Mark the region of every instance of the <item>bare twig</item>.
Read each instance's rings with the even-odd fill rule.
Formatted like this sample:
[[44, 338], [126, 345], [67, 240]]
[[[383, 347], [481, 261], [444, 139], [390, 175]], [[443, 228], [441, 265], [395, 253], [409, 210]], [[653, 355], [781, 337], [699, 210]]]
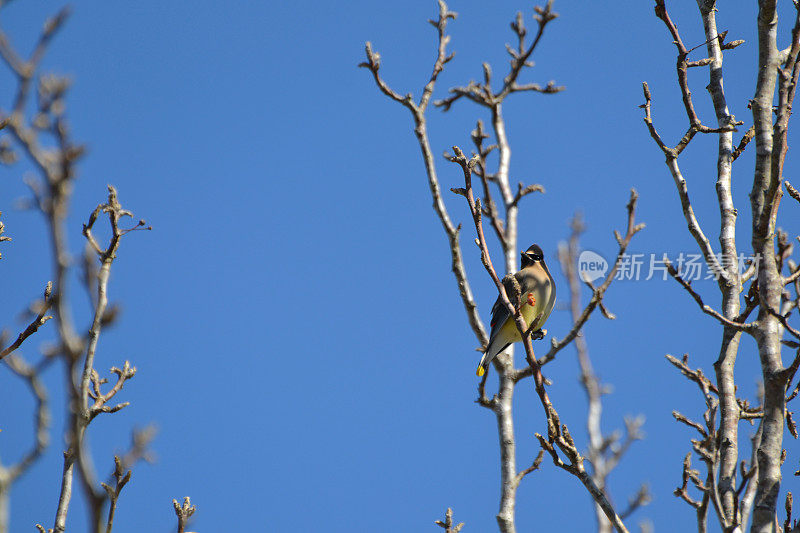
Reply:
[[178, 520], [178, 524], [177, 533], [185, 533], [185, 529], [186, 525], [196, 510], [196, 506], [191, 504], [190, 498], [188, 496], [184, 498], [183, 502], [179, 504], [177, 500], [173, 499], [172, 503], [173, 503], [174, 510]]
[[0, 351], [0, 359], [2, 359], [19, 348], [26, 339], [37, 331], [45, 323], [53, 317], [51, 316], [45, 316], [52, 303], [51, 299], [53, 286], [52, 282], [48, 282], [45, 289], [43, 301], [39, 307], [39, 312], [34, 320], [27, 326], [25, 330], [20, 333], [15, 341], [6, 348]]
[[376, 83], [381, 91], [392, 99], [400, 103], [411, 111], [415, 125], [415, 133], [422, 153], [428, 179], [429, 188], [434, 201], [433, 206], [448, 239], [451, 258], [451, 266], [470, 325], [482, 346], [488, 343], [488, 337], [478, 311], [465, 269], [459, 239], [460, 227], [452, 222], [442, 197], [433, 154], [427, 132], [425, 113], [429, 99], [439, 74], [445, 65], [454, 56], [446, 54], [446, 48], [449, 38], [444, 33], [448, 19], [455, 19], [455, 13], [450, 12], [444, 2], [439, 2], [439, 18], [435, 23], [439, 37], [438, 49], [432, 76], [423, 90], [423, 96], [429, 95], [421, 100], [419, 105], [415, 103], [410, 93], [403, 98], [393, 91], [379, 75], [381, 63], [380, 55], [372, 49], [371, 43], [366, 43], [365, 49], [367, 60], [358, 66], [369, 69]]
[[653, 500], [647, 485], [642, 485], [633, 497], [629, 501], [628, 508], [621, 513], [620, 517], [624, 520], [633, 514], [637, 510], [642, 507], [647, 505]]
[[[0, 242], [5, 242], [10, 241], [13, 239], [12, 238], [6, 235], [4, 235], [5, 230], [5, 226], [3, 222], [1, 220], [0, 222]], [[3, 123], [4, 124], [0, 124], [0, 129], [6, 125]], [[4, 148], [0, 145], [0, 151]], [[2, 259], [2, 253], [0, 253], [0, 259]], [[2, 215], [2, 213], [0, 210], [0, 215]], [[1, 152], [0, 155], [2, 155]]]
[[755, 129], [752, 125], [747, 131], [740, 141], [736, 148], [731, 155], [732, 160], [736, 160], [743, 152], [747, 146], [753, 138], [755, 134]]
[[[605, 494], [608, 478], [632, 443], [642, 438], [640, 428], [644, 420], [630, 418], [626, 419], [626, 436], [620, 445], [618, 434], [604, 435], [601, 428], [602, 400], [604, 389], [592, 366], [585, 335], [577, 335], [574, 341], [581, 371], [580, 380], [587, 397], [588, 408], [587, 419], [587, 431], [589, 438], [587, 457], [592, 466], [592, 478]], [[570, 311], [574, 323], [581, 318], [581, 301], [580, 292], [582, 284], [576, 268], [580, 251], [579, 238], [585, 229], [582, 219], [577, 214], [571, 221], [572, 232], [568, 242], [559, 246], [558, 258], [570, 289]], [[629, 508], [619, 516], [623, 520], [637, 509], [649, 501], [649, 493], [644, 484], [638, 493], [630, 502]], [[602, 509], [595, 503], [595, 511], [598, 533], [604, 533], [611, 530], [611, 526]], [[584, 282], [595, 294], [596, 288], [589, 282]], [[604, 315], [611, 315], [602, 306], [602, 300], [599, 305]]]
[[125, 470], [119, 457], [115, 456], [114, 459], [115, 467], [113, 473], [115, 484], [114, 486], [104, 483], [101, 484], [108, 496], [109, 502], [109, 509], [108, 518], [106, 524], [106, 533], [111, 533], [113, 526], [114, 516], [117, 504], [121, 491], [131, 478], [131, 470]]
[[[731, 121], [719, 128], [710, 128], [702, 124], [695, 110], [688, 84], [687, 68], [691, 65], [687, 63], [687, 57], [690, 52], [704, 45], [713, 43], [717, 40], [715, 35], [709, 38], [703, 43], [690, 50], [685, 47], [676, 26], [672, 21], [666, 9], [665, 0], [656, 0], [655, 12], [657, 17], [662, 20], [673, 38], [673, 42], [678, 50], [676, 65], [676, 71], [686, 113], [690, 123], [690, 132], [717, 133], [735, 130], [735, 126], [741, 124], [736, 122], [731, 115]], [[684, 148], [692, 138], [685, 136], [679, 145], [680, 149], [676, 148], [677, 154]], [[702, 64], [712, 64], [715, 58], [711, 57], [712, 61]], [[701, 66], [697, 63], [691, 66]], [[720, 37], [724, 37], [724, 33]]]
[[[126, 381], [135, 375], [136, 369], [126, 361], [122, 369], [112, 368], [111, 372], [117, 375], [117, 381], [107, 393], [101, 393], [100, 386], [106, 381], [100, 379], [94, 368], [94, 359], [106, 309], [108, 304], [107, 289], [111, 266], [115, 258], [122, 237], [127, 231], [119, 225], [123, 217], [132, 217], [131, 213], [123, 208], [119, 202], [115, 188], [109, 185], [108, 202], [97, 207], [83, 228], [83, 233], [96, 251], [101, 262], [101, 266], [99, 270], [97, 288], [98, 294], [94, 317], [89, 333], [89, 337], [78, 394], [79, 405], [70, 446], [64, 455], [64, 467], [61, 490], [54, 528], [55, 533], [64, 532], [72, 489], [72, 474], [76, 458], [83, 455], [84, 436], [90, 422], [100, 413], [114, 413], [127, 406], [127, 401], [110, 407], [107, 402], [119, 392]], [[100, 213], [105, 213], [108, 217], [112, 233], [106, 249], [99, 246], [92, 233], [92, 229]], [[140, 221], [135, 227], [144, 226], [144, 222]], [[90, 404], [90, 397], [95, 401]]]
[[518, 191], [515, 196], [513, 200], [511, 205], [517, 206], [520, 200], [527, 195], [536, 192], [544, 193], [545, 191], [543, 186], [536, 184], [525, 186], [520, 182], [518, 185]]
[[154, 461], [153, 453], [148, 449], [157, 434], [157, 428], [153, 425], [149, 425], [143, 428], [133, 430], [131, 436], [131, 443], [127, 452], [120, 457], [123, 471], [130, 469], [140, 460], [150, 463]]
[[664, 263], [667, 268], [668, 272], [693, 298], [703, 312], [714, 318], [723, 325], [742, 331], [752, 331], [756, 326], [752, 323], [742, 323], [736, 322], [727, 318], [703, 302], [702, 297], [691, 287], [691, 283], [683, 279], [677, 270], [665, 255], [663, 259]]
[[453, 524], [453, 512], [451, 508], [448, 508], [446, 512], [445, 519], [444, 521], [437, 520], [435, 523], [445, 530], [445, 533], [459, 533], [464, 525], [464, 523]]
[[524, 477], [533, 472], [539, 469], [544, 457], [544, 450], [540, 450], [537, 456], [529, 467], [521, 471], [518, 475], [518, 480], [521, 481]]
[[510, 25], [518, 38], [518, 46], [516, 50], [507, 45], [507, 49], [512, 58], [509, 72], [504, 79], [502, 87], [495, 93], [491, 88], [491, 69], [488, 64], [484, 63], [484, 84], [479, 84], [471, 80], [467, 86], [451, 88], [449, 97], [434, 102], [434, 105], [442, 108], [446, 111], [457, 101], [462, 98], [466, 98], [478, 104], [492, 109], [504, 100], [506, 96], [514, 92], [524, 92], [529, 91], [550, 94], [563, 91], [565, 87], [557, 86], [551, 81], [544, 87], [535, 83], [519, 85], [517, 80], [523, 68], [532, 65], [530, 58], [538, 45], [548, 23], [557, 18], [558, 14], [552, 11], [552, 0], [548, 0], [547, 4], [543, 7], [535, 7], [535, 15], [538, 25], [537, 33], [530, 45], [526, 45], [525, 40], [527, 33], [521, 13], [517, 13], [517, 19]]
[[[667, 148], [656, 132], [651, 119], [650, 110], [651, 95], [646, 81], [643, 86], [646, 101], [643, 106], [645, 110], [645, 121], [652, 136], [666, 156], [666, 162], [675, 183], [681, 203], [683, 213], [690, 232], [700, 248], [706, 262], [711, 270], [720, 273], [720, 284], [727, 280], [727, 274], [721, 265], [697, 219], [689, 197], [687, 185], [678, 165], [677, 158], [681, 151], [687, 145], [693, 134], [685, 136], [675, 149]], [[691, 128], [689, 132], [695, 131]]]
[[800, 202], [800, 191], [794, 188], [788, 180], [786, 180], [785, 182], [784, 180], [784, 185], [789, 195], [797, 201]]
[[681, 361], [669, 354], [664, 355], [670, 363], [680, 370], [682, 374], [697, 384], [704, 393], [704, 395], [706, 390], [718, 395], [718, 390], [712, 381], [705, 377], [701, 369], [691, 370], [688, 365], [688, 355], [685, 355]]

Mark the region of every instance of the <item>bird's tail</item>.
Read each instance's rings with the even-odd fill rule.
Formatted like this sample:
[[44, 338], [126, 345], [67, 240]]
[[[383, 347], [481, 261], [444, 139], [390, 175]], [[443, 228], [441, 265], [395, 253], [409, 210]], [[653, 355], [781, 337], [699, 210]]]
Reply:
[[497, 346], [501, 343], [495, 337], [489, 344], [484, 352], [476, 372], [476, 376], [482, 377], [488, 367], [488, 366], [498, 353], [502, 352], [509, 344], [509, 342], [502, 346]]
[[483, 376], [490, 361], [487, 355], [488, 349], [483, 355], [477, 368], [476, 374], [479, 378]]

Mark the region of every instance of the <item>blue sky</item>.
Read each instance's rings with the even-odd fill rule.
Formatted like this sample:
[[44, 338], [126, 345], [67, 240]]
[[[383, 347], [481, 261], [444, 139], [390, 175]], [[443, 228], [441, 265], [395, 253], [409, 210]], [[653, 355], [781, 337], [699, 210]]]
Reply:
[[[435, 33], [425, 21], [437, 14], [436, 2], [192, 2], [91, 2], [80, 3], [44, 61], [45, 68], [74, 76], [68, 111], [76, 138], [88, 143], [69, 219], [72, 250], [81, 250], [80, 224], [114, 183], [124, 204], [155, 229], [126, 237], [113, 270], [109, 297], [123, 306], [122, 320], [101, 337], [97, 367], [104, 370], [129, 358], [140, 370], [123, 392], [131, 407], [91, 424], [92, 449], [101, 472], [112, 465], [112, 453], [126, 447], [131, 426], [156, 423], [155, 465], [138, 465], [119, 503], [115, 532], [165, 531], [175, 523], [170, 499], [190, 495], [198, 507], [194, 529], [201, 531], [433, 531], [448, 505], [471, 532], [494, 530], [499, 481], [495, 420], [491, 413], [475, 405], [477, 352], [450, 271], [446, 242], [433, 212], [408, 112], [379, 94], [368, 72], [357, 68], [366, 39], [383, 55], [382, 75], [398, 92], [419, 95], [434, 58]], [[573, 213], [581, 210], [589, 227], [582, 245], [608, 257], [616, 250], [612, 229], [623, 230], [628, 189], [636, 187], [641, 195], [638, 219], [648, 225], [630, 246], [633, 253], [695, 253], [668, 170], [643, 123], [641, 81], [651, 83], [654, 121], [668, 144], [675, 144], [687, 126], [674, 76], [675, 48], [649, 2], [596, 3], [565, 1], [554, 4], [561, 17], [549, 27], [524, 81], [555, 81], [568, 89], [559, 95], [517, 95], [504, 106], [512, 150], [512, 182], [542, 183], [548, 193], [527, 198], [520, 219], [520, 246], [539, 242], [551, 263]], [[636, 444], [611, 479], [610, 491], [621, 507], [643, 481], [649, 483], [655, 500], [631, 521], [650, 520], [659, 532], [691, 528], [695, 513], [672, 495], [691, 433], [671, 419], [673, 408], [696, 419], [704, 408], [698, 391], [667, 364], [664, 353], [684, 354], [711, 374], [721, 332], [673, 282], [657, 280], [613, 284], [605, 302], [618, 317], [613, 323], [596, 316], [585, 331], [596, 371], [615, 391], [604, 400], [604, 429], [622, 428], [623, 415], [645, 415], [647, 439]], [[2, 170], [0, 208], [11, 242], [2, 246], [2, 321], [15, 331], [17, 314], [51, 277], [43, 221], [35, 212], [15, 210], [27, 162]], [[452, 48], [457, 54], [440, 78], [435, 98], [479, 75], [482, 60], [502, 74], [507, 64], [508, 23], [520, 9], [532, 28], [530, 3], [453, 1]], [[562, 530], [566, 514], [574, 531], [593, 528], [591, 502], [578, 482], [547, 462], [520, 487], [517, 506], [519, 530]], [[61, 467], [63, 406], [58, 403], [48, 454], [13, 488], [12, 530], [32, 530], [33, 523], [53, 524]], [[720, 8], [718, 27], [748, 42], [726, 55], [725, 87], [732, 112], [749, 126], [756, 51], [754, 2], [735, 2]], [[715, 245], [719, 221], [714, 188], [716, 138], [695, 139], [680, 158], [698, 216]], [[573, 348], [546, 368], [552, 399], [580, 443], [585, 443], [585, 405]], [[3, 373], [0, 400], [5, 406], [0, 454], [9, 461], [27, 444], [31, 403], [20, 385]], [[430, 109], [429, 126], [434, 152], [470, 144], [469, 133], [484, 112], [462, 101], [446, 114]], [[40, 25], [62, 3], [17, 1], [5, 8], [3, 26], [20, 49], [29, 51]], [[519, 462], [522, 466], [538, 453], [533, 433], [545, 428], [531, 387], [521, 386], [515, 401]], [[741, 248], [749, 242], [748, 200], [754, 158], [752, 148], [735, 163], [734, 182]], [[471, 245], [465, 249], [477, 299], [486, 318], [496, 294]], [[737, 369], [739, 391], [753, 399], [757, 379], [755, 343], [744, 340]], [[688, 47], [704, 42], [696, 8], [672, 2], [672, 13]], [[689, 75], [698, 111], [706, 124], [713, 125], [706, 70], [694, 68]], [[800, 207], [786, 200], [778, 223], [797, 234]], [[442, 187], [459, 186], [460, 169], [439, 159]], [[21, 350], [30, 360], [52, 336], [52, 323]], [[570, 328], [568, 312], [557, 309], [547, 325], [559, 337]], [[53, 367], [46, 376], [53, 399], [62, 396], [62, 369]], [[446, 198], [453, 218], [469, 222], [463, 199]], [[718, 302], [713, 281], [696, 285], [711, 302]], [[787, 473], [797, 464], [796, 442], [788, 441]], [[76, 504], [69, 523], [79, 531], [86, 517]], [[77, 316], [88, 321], [83, 296], [75, 292]], [[798, 165], [791, 149], [785, 172], [790, 181]], [[10, 84], [4, 83], [2, 106], [11, 104]], [[783, 488], [798, 489], [796, 478], [786, 475]], [[752, 430], [742, 424], [743, 445]]]

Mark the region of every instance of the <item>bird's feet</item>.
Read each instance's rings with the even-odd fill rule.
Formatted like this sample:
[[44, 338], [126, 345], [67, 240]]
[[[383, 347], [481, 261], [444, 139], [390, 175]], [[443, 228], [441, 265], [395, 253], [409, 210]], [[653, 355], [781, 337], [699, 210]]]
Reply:
[[541, 329], [541, 328], [531, 333], [531, 339], [534, 340], [539, 340], [545, 337], [547, 333], [547, 329]]

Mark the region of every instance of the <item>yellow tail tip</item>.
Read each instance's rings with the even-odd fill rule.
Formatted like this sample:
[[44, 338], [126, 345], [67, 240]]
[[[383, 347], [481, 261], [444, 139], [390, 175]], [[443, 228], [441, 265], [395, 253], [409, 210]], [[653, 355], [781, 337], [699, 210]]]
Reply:
[[476, 371], [476, 375], [479, 377], [481, 377], [484, 375], [485, 371], [482, 365], [479, 365]]

